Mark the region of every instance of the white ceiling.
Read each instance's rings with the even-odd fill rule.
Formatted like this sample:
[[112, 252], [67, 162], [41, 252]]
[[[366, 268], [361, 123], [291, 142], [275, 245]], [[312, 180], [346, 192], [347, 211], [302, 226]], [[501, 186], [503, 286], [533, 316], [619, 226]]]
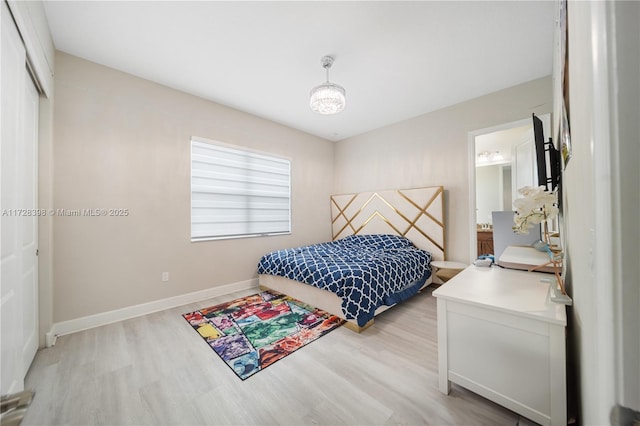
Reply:
[[[554, 19], [554, 1], [467, 1], [357, 2], [195, 1], [45, 1], [45, 8], [56, 49], [331, 140], [337, 141], [489, 93], [551, 74]], [[346, 88], [348, 106], [336, 116], [323, 116], [313, 113], [308, 106], [309, 90], [326, 79], [319, 59], [327, 53], [335, 57], [329, 80]]]

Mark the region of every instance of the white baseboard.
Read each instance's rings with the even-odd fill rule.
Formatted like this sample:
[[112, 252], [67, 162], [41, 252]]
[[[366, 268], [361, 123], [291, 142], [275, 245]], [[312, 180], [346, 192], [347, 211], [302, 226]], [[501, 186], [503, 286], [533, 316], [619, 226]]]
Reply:
[[88, 316], [60, 322], [54, 323], [51, 329], [45, 336], [45, 341], [47, 348], [55, 345], [57, 337], [68, 334], [124, 320], [183, 305], [229, 294], [234, 292], [258, 288], [258, 278], [253, 279], [220, 286], [146, 303]]

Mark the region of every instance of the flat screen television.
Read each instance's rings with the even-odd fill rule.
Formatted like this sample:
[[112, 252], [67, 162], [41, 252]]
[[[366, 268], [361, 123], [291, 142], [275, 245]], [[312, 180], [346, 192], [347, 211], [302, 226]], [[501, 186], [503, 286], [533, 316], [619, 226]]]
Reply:
[[544, 136], [543, 123], [539, 118], [532, 114], [536, 155], [538, 180], [538, 185], [545, 187], [547, 191], [553, 191], [560, 185], [561, 173], [561, 162], [560, 151], [556, 149], [550, 137], [546, 142]]

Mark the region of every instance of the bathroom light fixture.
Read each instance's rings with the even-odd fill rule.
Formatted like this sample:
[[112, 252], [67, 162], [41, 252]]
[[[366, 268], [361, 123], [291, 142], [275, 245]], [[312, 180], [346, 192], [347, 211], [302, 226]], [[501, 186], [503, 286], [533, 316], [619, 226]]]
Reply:
[[488, 161], [490, 157], [490, 153], [487, 151], [483, 151], [479, 153], [478, 152], [477, 158], [478, 156], [478, 161], [484, 162]]
[[321, 60], [322, 67], [326, 70], [326, 82], [313, 88], [310, 95], [310, 108], [315, 112], [325, 115], [329, 115], [338, 113], [344, 109], [346, 100], [345, 99], [345, 90], [342, 86], [335, 84], [329, 82], [329, 68], [333, 65], [334, 58], [330, 56], [323, 56]]
[[504, 158], [500, 151], [488, 152], [490, 151], [483, 151], [479, 153], [478, 153], [477, 157], [479, 162], [500, 161], [504, 160]]

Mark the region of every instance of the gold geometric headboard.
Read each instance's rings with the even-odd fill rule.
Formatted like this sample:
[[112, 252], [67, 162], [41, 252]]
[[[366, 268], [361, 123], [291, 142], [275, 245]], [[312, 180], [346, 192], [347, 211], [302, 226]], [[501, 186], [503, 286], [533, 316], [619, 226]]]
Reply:
[[332, 236], [334, 240], [356, 234], [392, 234], [404, 236], [411, 240], [417, 247], [431, 252], [434, 260], [445, 260], [445, 251], [444, 192], [442, 186], [396, 190], [375, 191], [352, 194], [331, 195], [332, 225]]

